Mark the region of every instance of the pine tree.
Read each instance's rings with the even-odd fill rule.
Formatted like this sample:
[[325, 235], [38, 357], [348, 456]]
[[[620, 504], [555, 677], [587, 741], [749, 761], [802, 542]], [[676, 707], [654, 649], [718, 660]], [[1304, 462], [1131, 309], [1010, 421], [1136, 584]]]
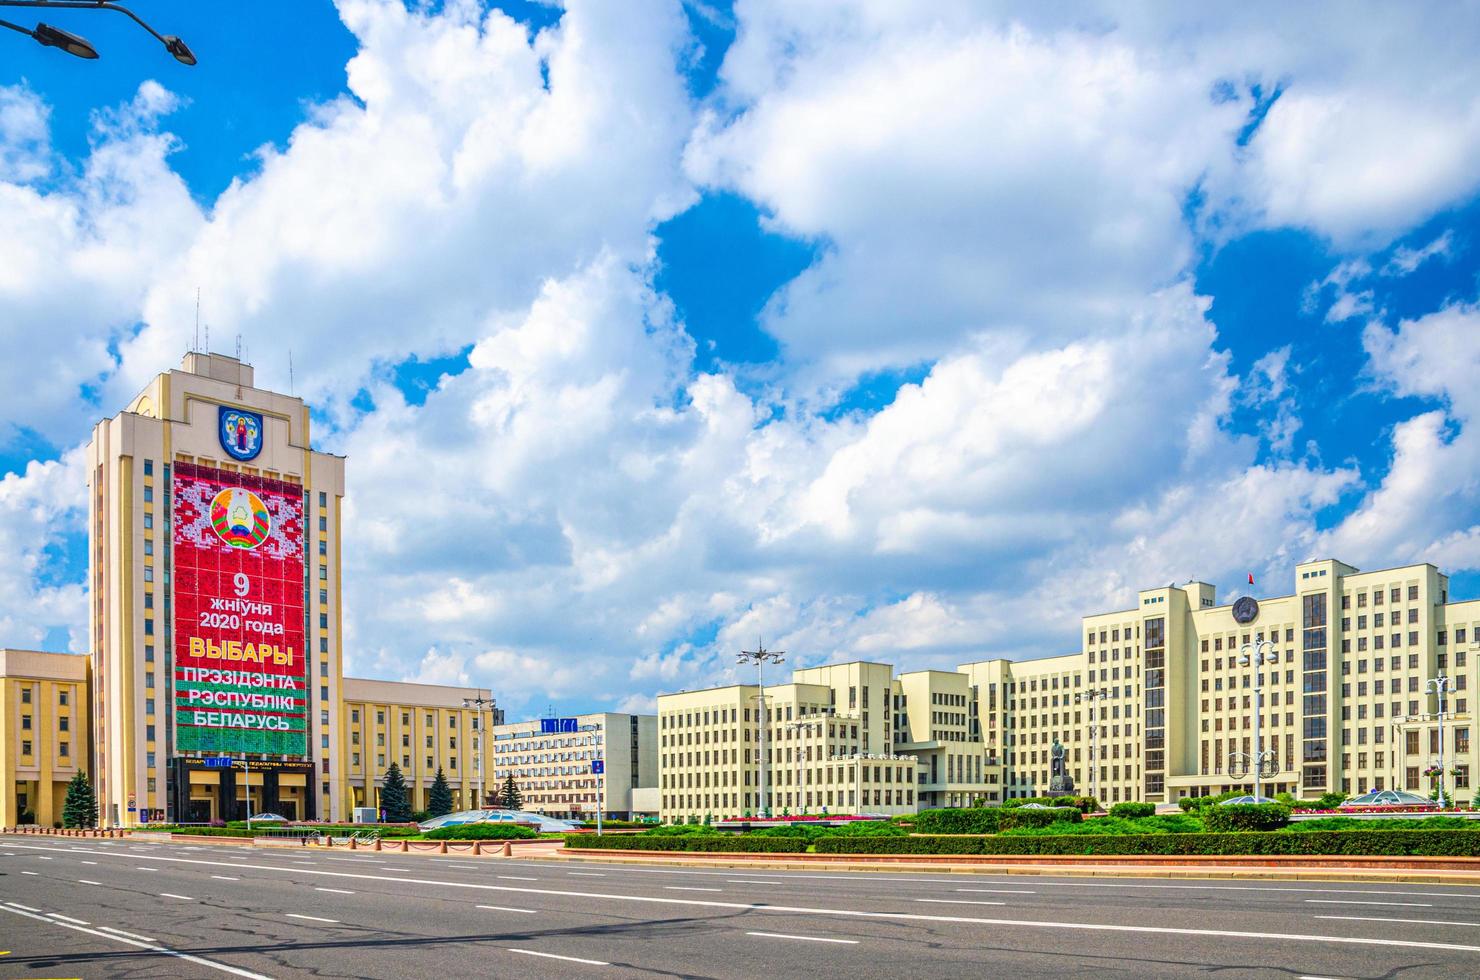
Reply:
[[68, 828], [91, 828], [97, 824], [97, 804], [95, 794], [85, 773], [79, 770], [68, 785], [63, 812], [63, 825]]
[[429, 793], [427, 811], [429, 817], [436, 817], [451, 813], [453, 809], [453, 801], [452, 792], [444, 773], [443, 769], [439, 764]]
[[502, 808], [518, 811], [522, 806], [522, 796], [514, 780], [512, 771], [507, 776], [500, 794]]
[[381, 808], [385, 811], [385, 821], [395, 823], [404, 823], [412, 821], [412, 811], [404, 778], [397, 763], [393, 760], [385, 773], [380, 795]]

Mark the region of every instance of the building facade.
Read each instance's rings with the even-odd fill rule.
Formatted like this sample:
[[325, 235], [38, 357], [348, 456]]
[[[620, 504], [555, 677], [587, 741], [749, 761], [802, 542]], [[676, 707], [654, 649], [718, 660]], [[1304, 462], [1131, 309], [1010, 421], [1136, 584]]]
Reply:
[[83, 656], [33, 651], [0, 649], [0, 780], [0, 826], [13, 826], [23, 822], [48, 826], [60, 820], [68, 782], [87, 764], [91, 749], [89, 698], [89, 659]]
[[[643, 806], [634, 803], [634, 791], [658, 786], [657, 717], [619, 713], [590, 713], [567, 719], [548, 719], [496, 725], [493, 731], [492, 790], [501, 788], [511, 774], [522, 797], [521, 808], [559, 818], [594, 819], [599, 808], [605, 818], [632, 819], [646, 812]], [[598, 759], [602, 773], [592, 771]]]
[[403, 772], [413, 812], [427, 809], [430, 790], [439, 767], [452, 788], [454, 810], [479, 807], [492, 787], [488, 732], [502, 721], [502, 711], [476, 702], [488, 700], [488, 690], [352, 678], [345, 678], [340, 728], [348, 742], [343, 749], [348, 784], [346, 796], [352, 807], [380, 807], [379, 792], [389, 765], [393, 761]]

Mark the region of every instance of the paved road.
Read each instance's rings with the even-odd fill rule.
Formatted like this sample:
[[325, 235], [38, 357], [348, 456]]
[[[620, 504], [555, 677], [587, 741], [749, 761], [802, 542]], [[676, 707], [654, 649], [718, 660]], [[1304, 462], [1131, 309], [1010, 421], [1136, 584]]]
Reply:
[[130, 841], [0, 838], [0, 978], [202, 977], [579, 978], [618, 976], [871, 978], [984, 977], [1279, 977], [1283, 978], [1480, 977], [1480, 888], [1433, 885], [1156, 879], [1012, 877], [681, 869], [624, 865], [147, 844]]

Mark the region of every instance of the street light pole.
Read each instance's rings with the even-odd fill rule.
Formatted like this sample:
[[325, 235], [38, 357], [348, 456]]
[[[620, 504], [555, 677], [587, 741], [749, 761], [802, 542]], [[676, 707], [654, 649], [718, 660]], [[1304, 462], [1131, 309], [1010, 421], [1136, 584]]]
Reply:
[[[193, 66], [197, 63], [196, 56], [179, 36], [162, 35], [130, 10], [111, 0], [0, 0], [0, 6], [23, 8], [110, 10], [127, 16], [162, 44], [171, 56], [184, 65]], [[56, 47], [83, 59], [96, 59], [98, 54], [91, 44], [81, 37], [45, 24], [38, 24], [34, 31], [0, 20], [1, 25], [32, 37], [44, 46]]]
[[[1275, 644], [1270, 640], [1259, 640], [1253, 643], [1246, 643], [1241, 648], [1240, 663], [1245, 666], [1252, 664], [1256, 667], [1255, 680], [1254, 754], [1255, 802], [1260, 800], [1263, 762], [1262, 731], [1262, 685], [1263, 667], [1267, 660], [1266, 648], [1271, 648]], [[1274, 654], [1271, 662], [1278, 662], [1278, 655]]]
[[1446, 700], [1445, 695], [1448, 688], [1449, 678], [1442, 674], [1427, 680], [1426, 687], [1427, 691], [1438, 697], [1438, 801], [1441, 806], [1445, 805], [1444, 733], [1443, 728]]
[[[796, 780], [794, 789], [798, 816], [802, 811], [802, 761], [800, 744], [794, 749], [795, 775]], [[785, 726], [788, 730], [799, 733], [804, 730], [810, 731], [813, 725], [819, 723], [812, 720], [798, 720], [789, 723]]]
[[483, 723], [484, 711], [488, 710], [490, 719], [497, 703], [492, 696], [484, 697], [481, 690], [477, 696], [463, 699], [464, 708], [474, 707], [478, 709], [479, 726], [478, 750], [475, 756], [475, 762], [477, 769], [478, 799], [474, 809], [480, 809], [484, 807], [485, 794], [483, 756], [487, 749], [488, 735], [487, 727]]
[[1098, 753], [1097, 749], [1098, 719], [1094, 702], [1109, 697], [1108, 691], [1097, 688], [1092, 688], [1076, 696], [1076, 701], [1086, 701], [1090, 704], [1091, 722], [1090, 731], [1092, 743], [1090, 772], [1091, 776], [1091, 796], [1098, 802]]
[[765, 748], [767, 724], [763, 675], [764, 665], [768, 662], [779, 664], [784, 662], [785, 651], [767, 651], [758, 640], [757, 649], [753, 651], [742, 651], [737, 658], [738, 663], [755, 663], [758, 674], [758, 715], [759, 731], [757, 764], [758, 768], [758, 788], [759, 792], [757, 812], [757, 816], [769, 816], [769, 806], [767, 805]]

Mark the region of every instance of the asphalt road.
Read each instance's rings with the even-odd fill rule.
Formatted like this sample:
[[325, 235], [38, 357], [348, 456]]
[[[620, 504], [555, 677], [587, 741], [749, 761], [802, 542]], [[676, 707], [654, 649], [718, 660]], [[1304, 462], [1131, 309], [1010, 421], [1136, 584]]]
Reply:
[[1430, 885], [1158, 879], [1012, 877], [679, 869], [625, 865], [149, 844], [124, 841], [0, 837], [0, 978], [202, 977], [352, 977], [385, 978], [674, 976], [907, 978], [938, 977], [1282, 977], [1287, 978], [1480, 977], [1480, 888]]

